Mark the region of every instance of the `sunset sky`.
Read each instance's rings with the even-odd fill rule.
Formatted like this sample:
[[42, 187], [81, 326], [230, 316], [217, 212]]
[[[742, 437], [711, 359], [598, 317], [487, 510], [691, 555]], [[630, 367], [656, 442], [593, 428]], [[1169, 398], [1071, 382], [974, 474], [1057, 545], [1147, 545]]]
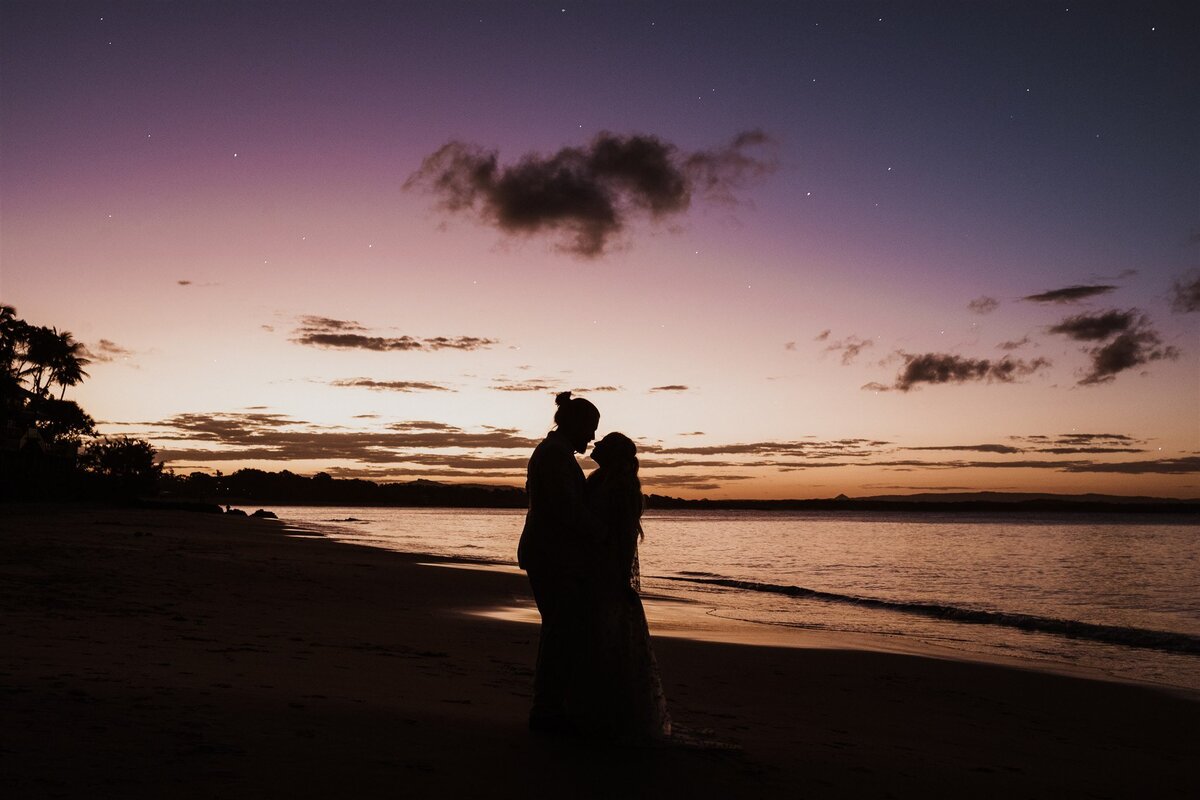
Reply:
[[551, 426], [554, 391], [576, 389], [602, 409], [600, 433], [620, 429], [640, 442], [646, 491], [689, 497], [812, 497], [962, 490], [1085, 492], [1200, 497], [1200, 17], [1191, 3], [611, 2], [5, 2], [0, 7], [0, 300], [29, 322], [72, 331], [93, 354], [87, 382], [68, 392], [111, 433], [149, 437], [176, 472], [250, 467], [393, 480], [429, 479], [521, 484], [529, 451]]

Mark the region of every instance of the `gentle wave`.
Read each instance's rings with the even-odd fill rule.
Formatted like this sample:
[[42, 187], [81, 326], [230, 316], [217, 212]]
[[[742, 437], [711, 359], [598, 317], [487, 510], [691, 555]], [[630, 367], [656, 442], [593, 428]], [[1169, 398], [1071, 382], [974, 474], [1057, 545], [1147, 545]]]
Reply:
[[1068, 637], [1176, 653], [1200, 654], [1200, 637], [1182, 633], [1129, 627], [1105, 625], [1018, 613], [998, 612], [940, 604], [887, 600], [821, 591], [798, 586], [773, 584], [716, 577], [693, 577], [694, 573], [685, 573], [688, 577], [656, 576], [668, 580], [719, 586], [884, 609], [965, 623], [1003, 626], [1027, 631], [1048, 633]]

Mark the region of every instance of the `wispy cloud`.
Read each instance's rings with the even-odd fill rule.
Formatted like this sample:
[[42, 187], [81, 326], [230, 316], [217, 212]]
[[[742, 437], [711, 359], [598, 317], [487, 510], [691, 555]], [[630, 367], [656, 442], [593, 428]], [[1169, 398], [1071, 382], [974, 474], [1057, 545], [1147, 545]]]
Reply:
[[529, 452], [540, 440], [520, 436], [510, 429], [493, 428], [480, 431], [468, 431], [439, 422], [411, 421], [390, 423], [381, 430], [351, 430], [323, 428], [282, 414], [264, 413], [191, 413], [176, 415], [155, 423], [138, 423], [147, 438], [157, 442], [178, 442], [187, 446], [167, 445], [159, 453], [166, 461], [235, 461], [348, 460], [371, 464], [400, 463], [453, 465], [457, 468], [488, 468], [499, 455], [477, 451], [520, 450], [522, 455], [507, 457], [502, 466], [510, 469], [524, 464]]
[[963, 445], [919, 446], [902, 448], [913, 451], [969, 451], [1008, 454], [1021, 453], [1022, 449], [1008, 445], [985, 443], [986, 444]]
[[679, 384], [667, 384], [669, 385], [664, 385], [652, 387], [648, 390], [651, 392], [685, 392], [690, 390], [690, 386]]
[[1137, 474], [1181, 474], [1200, 473], [1200, 456], [1189, 456], [1178, 458], [1125, 462], [1112, 462], [1077, 464], [1067, 468], [1068, 472]]
[[105, 363], [112, 362], [118, 359], [126, 359], [134, 355], [134, 351], [123, 347], [110, 340], [101, 338], [94, 347], [84, 346], [82, 355], [95, 363]]
[[846, 338], [832, 343], [826, 346], [825, 352], [840, 352], [842, 365], [850, 365], [864, 349], [870, 347], [875, 343], [870, 339], [863, 339], [855, 335], [851, 335]]
[[971, 312], [982, 315], [990, 313], [999, 307], [1000, 303], [997, 299], [989, 296], [982, 296], [972, 300], [968, 304], [968, 308]]
[[1011, 340], [999, 343], [996, 348], [1007, 351], [1013, 351], [1021, 348], [1031, 343], [1030, 337], [1026, 336], [1018, 340]]
[[1172, 286], [1171, 299], [1172, 310], [1177, 313], [1191, 313], [1200, 311], [1200, 273], [1194, 275], [1180, 278], [1175, 281]]
[[659, 475], [642, 475], [642, 488], [648, 492], [664, 489], [675, 489], [684, 488], [692, 490], [713, 490], [720, 489], [724, 483], [750, 480], [751, 476], [740, 474], [675, 474]]
[[368, 335], [365, 328], [355, 321], [341, 320], [315, 316], [302, 316], [299, 321], [299, 326], [293, 332], [292, 342], [303, 345], [327, 349], [356, 349], [372, 351], [434, 351], [446, 349], [463, 350], [473, 350], [486, 349], [498, 343], [496, 339], [468, 336], [416, 338], [412, 336], [388, 337]]
[[330, 386], [364, 388], [377, 391], [409, 392], [432, 391], [456, 391], [442, 384], [416, 381], [382, 381], [369, 378], [354, 378], [330, 381]]
[[1089, 298], [1109, 293], [1117, 289], [1115, 285], [1075, 285], [1027, 296], [1023, 299], [1034, 302], [1061, 304], [1073, 304]]
[[505, 377], [496, 377], [489, 388], [497, 391], [514, 392], [556, 392], [561, 390], [561, 381], [548, 378], [514, 379]]
[[664, 455], [739, 455], [760, 457], [782, 457], [791, 456], [809, 458], [821, 458], [870, 455], [891, 443], [886, 441], [858, 438], [831, 440], [763, 441], [756, 442], [720, 444], [704, 446], [663, 448], [660, 452]]

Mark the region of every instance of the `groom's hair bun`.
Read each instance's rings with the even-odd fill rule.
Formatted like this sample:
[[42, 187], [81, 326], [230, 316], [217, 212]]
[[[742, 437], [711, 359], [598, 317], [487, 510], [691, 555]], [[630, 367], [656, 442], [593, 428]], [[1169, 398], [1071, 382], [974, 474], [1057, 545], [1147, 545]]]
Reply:
[[594, 426], [598, 424], [600, 416], [598, 409], [588, 400], [578, 397], [573, 397], [571, 391], [566, 391], [557, 394], [555, 400], [557, 408], [554, 418], [555, 425], [573, 425], [578, 423], [589, 422]]

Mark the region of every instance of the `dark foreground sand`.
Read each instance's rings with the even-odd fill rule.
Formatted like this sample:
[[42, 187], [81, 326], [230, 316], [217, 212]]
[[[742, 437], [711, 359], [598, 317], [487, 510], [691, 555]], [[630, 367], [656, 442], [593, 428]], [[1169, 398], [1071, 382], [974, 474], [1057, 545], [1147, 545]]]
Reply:
[[420, 566], [420, 559], [312, 538], [290, 538], [271, 522], [176, 512], [0, 507], [0, 795], [7, 798], [42, 797], [593, 797], [810, 797], [849, 796], [1127, 797], [1194, 796], [1200, 769], [1200, 703], [1151, 689], [988, 665], [845, 649], [772, 648], [657, 637], [656, 648], [676, 722], [738, 749], [629, 750], [533, 736], [524, 728], [537, 628], [461, 612], [530, 602], [521, 575]]

